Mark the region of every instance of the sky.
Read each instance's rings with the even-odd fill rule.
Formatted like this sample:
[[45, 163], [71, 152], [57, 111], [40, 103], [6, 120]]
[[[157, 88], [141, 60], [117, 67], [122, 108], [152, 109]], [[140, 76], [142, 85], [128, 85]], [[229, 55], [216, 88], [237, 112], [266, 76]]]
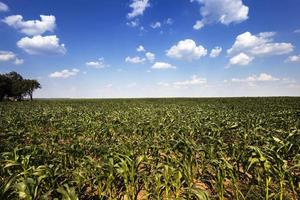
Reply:
[[108, 98], [149, 97], [221, 97], [244, 96], [300, 96], [300, 0], [133, 0], [42, 0], [0, 0], [0, 73], [15, 71], [19, 73], [25, 78], [37, 79], [42, 84], [42, 89], [37, 90], [33, 96], [41, 98]]

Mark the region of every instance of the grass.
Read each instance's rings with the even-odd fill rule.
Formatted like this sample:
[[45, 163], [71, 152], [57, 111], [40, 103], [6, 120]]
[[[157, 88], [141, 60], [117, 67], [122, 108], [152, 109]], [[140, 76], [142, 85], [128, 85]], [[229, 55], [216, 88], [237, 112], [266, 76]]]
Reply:
[[31, 102], [4, 102], [0, 104], [0, 199], [126, 199], [245, 199], [300, 199], [300, 97], [274, 97], [272, 98], [223, 98], [139, 99], [71, 100], [42, 100]]

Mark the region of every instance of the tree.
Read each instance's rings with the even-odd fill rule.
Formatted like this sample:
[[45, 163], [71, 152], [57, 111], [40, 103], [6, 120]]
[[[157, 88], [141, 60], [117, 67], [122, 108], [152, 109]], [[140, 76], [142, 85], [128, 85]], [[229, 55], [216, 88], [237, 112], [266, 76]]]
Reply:
[[0, 74], [0, 101], [3, 101], [4, 97], [7, 95], [10, 90], [10, 82], [9, 78], [2, 74]]
[[31, 102], [33, 99], [33, 91], [37, 89], [41, 88], [41, 87], [40, 83], [36, 80], [33, 80], [27, 79], [23, 82], [25, 82], [26, 91], [27, 95], [29, 95]]
[[41, 87], [40, 83], [37, 80], [25, 79], [19, 74], [18, 73], [14, 71], [6, 74], [0, 74], [0, 101], [1, 101], [6, 98], [21, 101], [24, 97], [29, 96], [30, 98], [32, 101], [33, 91]]

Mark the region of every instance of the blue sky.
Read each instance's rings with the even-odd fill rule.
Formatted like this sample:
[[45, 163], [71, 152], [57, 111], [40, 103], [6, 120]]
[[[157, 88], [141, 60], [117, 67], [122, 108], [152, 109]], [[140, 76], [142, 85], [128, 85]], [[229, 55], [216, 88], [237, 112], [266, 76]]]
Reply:
[[300, 0], [258, 0], [115, 0], [88, 1], [84, 0], [0, 0], [0, 72], [17, 71], [25, 77], [38, 79], [43, 88], [35, 92], [35, 97], [101, 98], [106, 97], [196, 97], [235, 96], [279, 96], [283, 95], [300, 96]]

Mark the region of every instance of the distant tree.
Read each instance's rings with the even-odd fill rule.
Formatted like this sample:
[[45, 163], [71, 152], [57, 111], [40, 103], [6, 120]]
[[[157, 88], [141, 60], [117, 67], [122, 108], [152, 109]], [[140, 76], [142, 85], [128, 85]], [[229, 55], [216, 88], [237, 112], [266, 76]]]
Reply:
[[37, 89], [41, 88], [41, 87], [40, 83], [36, 80], [32, 80], [26, 79], [24, 82], [25, 86], [25, 90], [27, 94], [28, 95], [29, 95], [31, 102], [33, 99], [33, 91]]
[[18, 100], [18, 101], [22, 99], [25, 94], [25, 89], [24, 80], [22, 76], [16, 72], [13, 71], [5, 75], [9, 78], [10, 82], [10, 90], [7, 95], [8, 97], [12, 97], [14, 99]]
[[40, 84], [37, 80], [25, 79], [19, 74], [18, 73], [14, 71], [6, 74], [0, 74], [0, 101], [1, 101], [6, 98], [7, 98], [20, 101], [21, 100], [25, 97], [28, 96], [30, 97], [30, 100], [32, 100], [33, 93], [35, 89], [42, 88]]
[[8, 77], [3, 74], [0, 74], [0, 101], [3, 101], [4, 97], [9, 93], [10, 89], [10, 81]]

